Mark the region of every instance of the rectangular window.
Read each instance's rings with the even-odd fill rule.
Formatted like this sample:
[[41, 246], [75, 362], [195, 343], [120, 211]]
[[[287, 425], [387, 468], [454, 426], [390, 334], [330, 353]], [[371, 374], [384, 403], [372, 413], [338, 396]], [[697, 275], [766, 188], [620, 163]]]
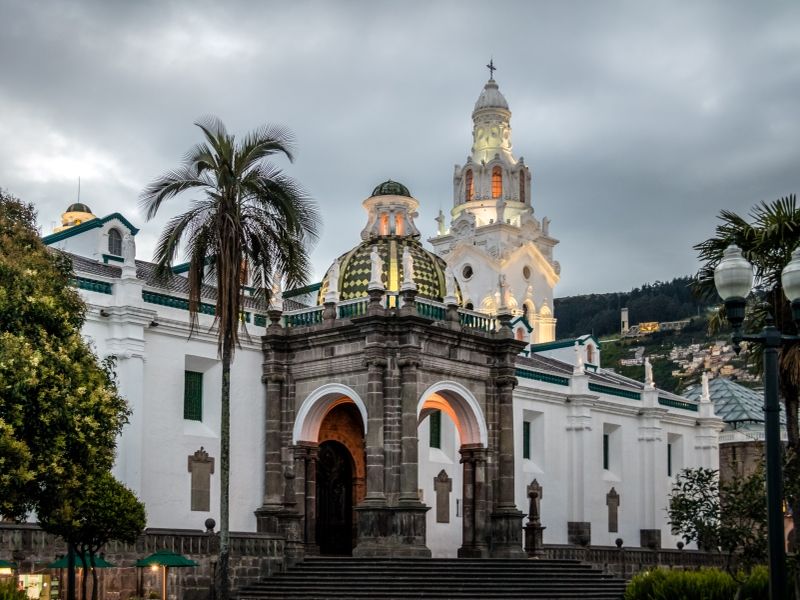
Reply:
[[202, 404], [203, 372], [185, 371], [184, 402], [184, 419], [191, 420], [202, 421]]
[[523, 421], [523, 459], [530, 459], [531, 457], [530, 447], [531, 443], [530, 435], [531, 433], [531, 425], [530, 421]]
[[441, 448], [441, 410], [433, 410], [430, 415], [430, 441], [429, 446], [432, 448]]
[[672, 444], [668, 442], [667, 447], [667, 472], [668, 476], [672, 477]]
[[603, 437], [603, 469], [608, 470], [610, 466], [609, 455], [609, 438], [610, 434], [604, 432]]

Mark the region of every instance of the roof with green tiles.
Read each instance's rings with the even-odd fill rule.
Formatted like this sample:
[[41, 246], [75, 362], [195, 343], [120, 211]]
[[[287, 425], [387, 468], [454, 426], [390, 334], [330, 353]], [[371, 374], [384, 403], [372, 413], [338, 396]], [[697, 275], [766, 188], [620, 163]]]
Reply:
[[[368, 296], [368, 287], [371, 277], [371, 250], [374, 245], [383, 261], [383, 271], [382, 278], [388, 292], [398, 292], [404, 277], [402, 259], [404, 248], [408, 247], [413, 260], [414, 270], [414, 280], [417, 286], [417, 296], [442, 302], [446, 292], [445, 275], [446, 264], [444, 260], [425, 249], [418, 240], [411, 237], [381, 236], [363, 242], [350, 251], [339, 257], [340, 269], [339, 289], [340, 301], [346, 301]], [[320, 305], [329, 287], [329, 274], [325, 274], [319, 291], [318, 300]]]
[[[764, 398], [763, 393], [750, 389], [726, 378], [719, 377], [709, 380], [709, 393], [714, 406], [715, 414], [721, 418], [727, 423], [735, 424], [744, 423], [762, 423], [764, 419]], [[685, 395], [687, 399], [699, 401], [702, 394], [702, 388], [699, 384], [686, 391]], [[781, 422], [785, 424], [785, 416], [781, 406]]]
[[408, 188], [402, 184], [389, 179], [375, 187], [371, 195], [372, 196], [392, 195], [401, 196], [412, 197]]

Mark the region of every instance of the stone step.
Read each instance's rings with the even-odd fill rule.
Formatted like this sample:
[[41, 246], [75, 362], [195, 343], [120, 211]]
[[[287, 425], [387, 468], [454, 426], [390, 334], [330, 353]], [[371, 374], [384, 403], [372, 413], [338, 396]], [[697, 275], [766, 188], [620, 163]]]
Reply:
[[466, 559], [359, 559], [340, 557], [321, 557], [308, 559], [285, 572], [243, 589], [239, 595], [239, 600], [265, 600], [281, 598], [288, 600], [339, 599], [351, 598], [380, 600], [433, 599], [473, 600], [488, 599], [534, 599], [619, 600], [624, 594], [625, 582], [607, 575], [588, 565], [572, 560]]

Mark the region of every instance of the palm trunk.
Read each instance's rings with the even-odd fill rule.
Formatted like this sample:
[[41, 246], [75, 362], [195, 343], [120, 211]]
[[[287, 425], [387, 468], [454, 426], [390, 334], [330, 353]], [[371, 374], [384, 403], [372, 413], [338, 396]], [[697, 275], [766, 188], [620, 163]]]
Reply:
[[216, 600], [229, 600], [229, 544], [230, 540], [229, 521], [229, 488], [230, 466], [230, 375], [232, 342], [228, 333], [223, 341], [222, 365], [220, 452], [220, 545], [217, 574], [218, 578], [217, 585], [218, 592]]

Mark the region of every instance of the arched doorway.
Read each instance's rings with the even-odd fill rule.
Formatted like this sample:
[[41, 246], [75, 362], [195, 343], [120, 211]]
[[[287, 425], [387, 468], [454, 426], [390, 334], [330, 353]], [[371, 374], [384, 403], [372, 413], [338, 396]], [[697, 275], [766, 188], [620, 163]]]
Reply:
[[[432, 479], [436, 477], [431, 497], [425, 502], [436, 507], [429, 515], [429, 528], [435, 536], [448, 538], [443, 545], [451, 547], [459, 542], [458, 557], [488, 557], [490, 495], [487, 456], [488, 432], [482, 410], [474, 396], [467, 388], [454, 381], [442, 381], [428, 388], [420, 398], [417, 408], [418, 427], [424, 425], [428, 433], [423, 442], [429, 453], [426, 473], [420, 473], [427, 481], [419, 483], [422, 488], [429, 487]], [[453, 497], [448, 508], [440, 495], [451, 491]], [[429, 538], [432, 551], [436, 552], [436, 541]], [[451, 435], [445, 434], [448, 422], [452, 428]], [[460, 532], [453, 527], [460, 521]], [[460, 482], [460, 490], [455, 486]]]
[[316, 536], [321, 554], [351, 555], [353, 546], [353, 481], [354, 470], [353, 459], [346, 447], [340, 442], [330, 440], [320, 443], [317, 465], [317, 526]]
[[355, 544], [356, 536], [354, 509], [364, 498], [366, 477], [365, 406], [353, 390], [338, 384], [328, 384], [314, 391], [302, 405], [294, 426], [294, 434], [296, 491], [304, 499], [296, 498], [303, 518], [302, 528], [307, 553], [350, 555]]

